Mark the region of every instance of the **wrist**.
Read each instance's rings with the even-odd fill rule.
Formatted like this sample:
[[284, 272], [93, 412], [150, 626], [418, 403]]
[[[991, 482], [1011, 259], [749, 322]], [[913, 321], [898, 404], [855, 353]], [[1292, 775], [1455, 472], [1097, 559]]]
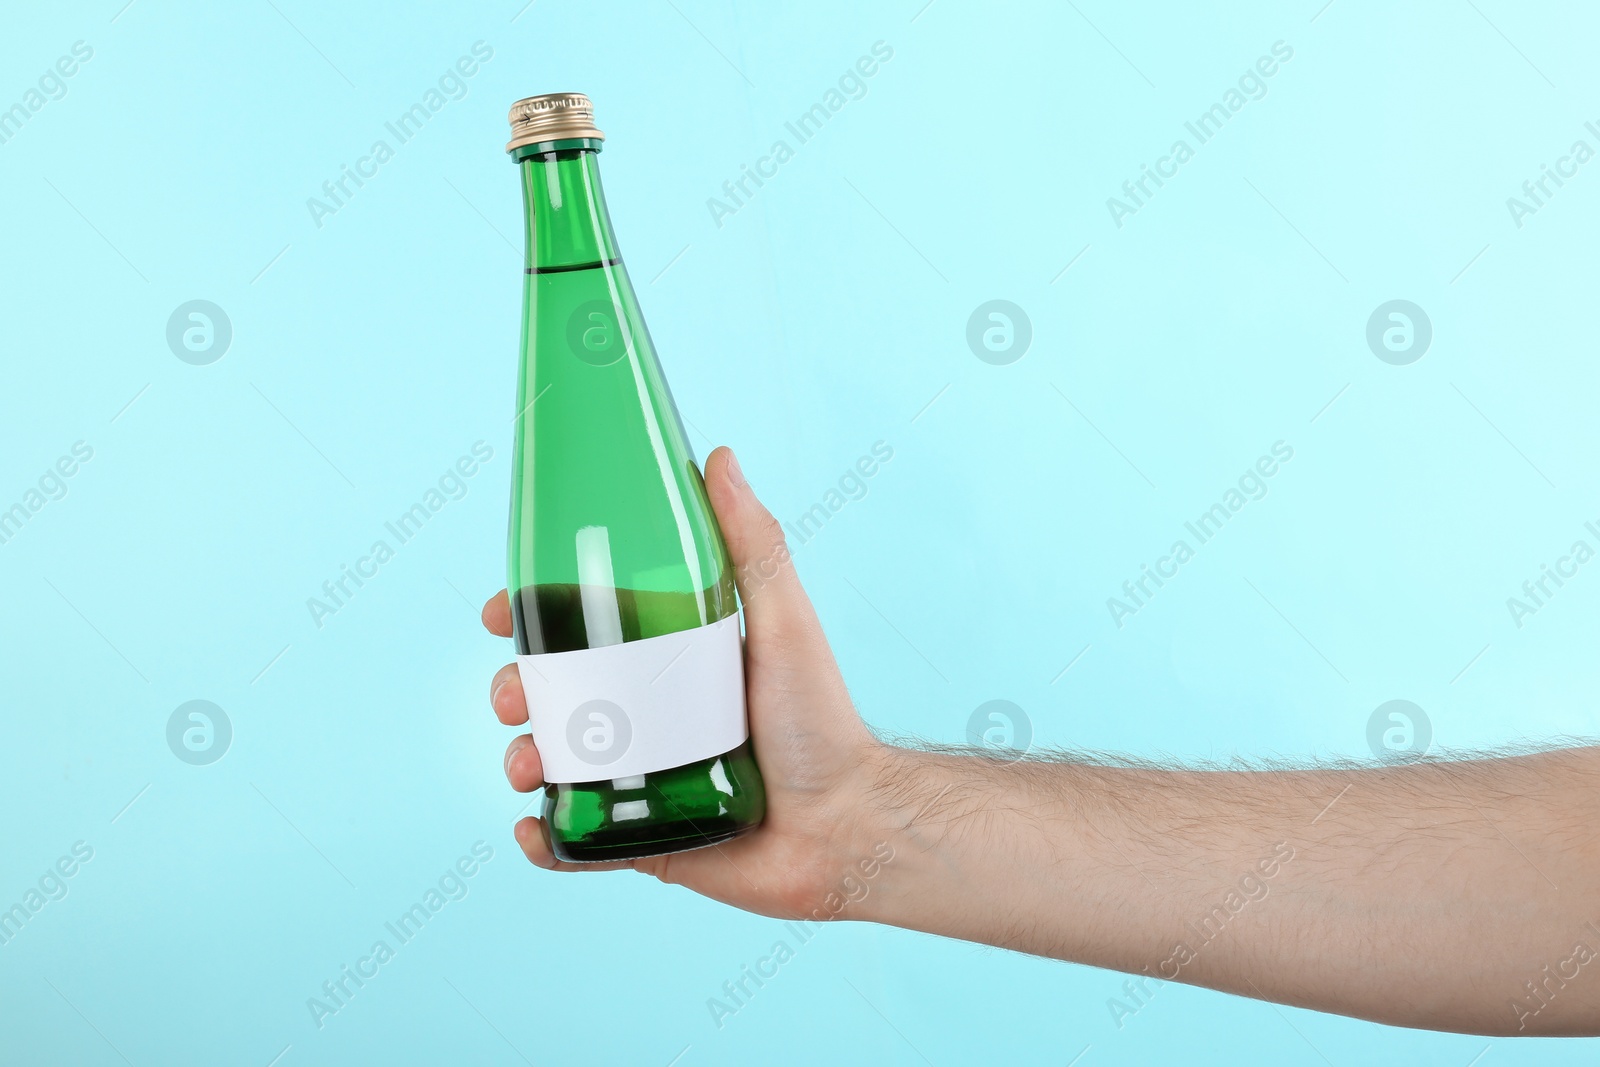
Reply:
[[895, 806], [884, 804], [885, 785], [900, 778], [909, 759], [920, 755], [879, 742], [863, 729], [855, 750], [840, 760], [844, 771], [833, 782], [800, 791], [800, 813], [794, 816], [800, 838], [792, 847], [791, 876], [773, 904], [772, 914], [780, 918], [820, 922], [837, 920], [892, 921], [866, 909], [870, 899], [881, 892], [887, 867], [901, 860], [905, 843], [898, 829]]
[[843, 917], [956, 936], [974, 936], [956, 910], [979, 913], [985, 909], [961, 908], [957, 901], [994, 899], [997, 891], [990, 881], [1009, 877], [1005, 867], [1019, 856], [1038, 856], [1036, 846], [1020, 839], [1027, 834], [1030, 820], [1011, 817], [1033, 805], [1018, 795], [1020, 785], [1013, 766], [977, 755], [939, 753], [880, 745], [868, 761], [852, 848], [859, 857], [871, 856], [874, 873]]
[[905, 783], [917, 781], [924, 754], [873, 740], [863, 755], [851, 792], [849, 829], [834, 857], [834, 866], [845, 874], [840, 883], [850, 890], [848, 906], [840, 911], [837, 918], [899, 925], [894, 917], [902, 892], [903, 874], [909, 862], [916, 858], [906, 835], [906, 806], [918, 800], [906, 792]]

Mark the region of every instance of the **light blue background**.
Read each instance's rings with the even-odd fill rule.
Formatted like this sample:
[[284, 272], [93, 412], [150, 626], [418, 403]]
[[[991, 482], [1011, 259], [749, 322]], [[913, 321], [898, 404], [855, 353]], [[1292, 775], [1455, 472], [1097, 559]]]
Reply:
[[[782, 935], [781, 927], [632, 875], [554, 877], [525, 864], [509, 833], [525, 804], [504, 782], [487, 681], [510, 650], [478, 627], [477, 605], [502, 584], [519, 285], [519, 197], [503, 151], [508, 103], [536, 91], [583, 90], [596, 100], [610, 207], [696, 449], [729, 442], [775, 514], [795, 521], [880, 439], [895, 456], [796, 556], [862, 712], [876, 728], [960, 742], [972, 709], [993, 698], [1020, 704], [1039, 743], [1191, 758], [1367, 756], [1367, 717], [1386, 699], [1415, 700], [1450, 749], [1594, 732], [1596, 567], [1587, 568], [1519, 630], [1504, 603], [1600, 517], [1594, 445], [1593, 251], [1600, 163], [1592, 163], [1518, 229], [1505, 202], [1599, 118], [1592, 17], [1570, 4], [1247, 4], [735, 3], [231, 4], [108, 1], [8, 9], [0, 39], [0, 107], [10, 107], [79, 39], [94, 55], [0, 150], [4, 222], [0, 507], [10, 507], [79, 439], [95, 456], [0, 551], [5, 732], [0, 906], [9, 906], [80, 839], [95, 855], [0, 953], [0, 1062], [88, 1064], [603, 1063], [1133, 1063], [1577, 1063], [1596, 1054], [1591, 1043], [1497, 1041], [1403, 1031], [1171, 985], [1119, 1030], [1107, 1006], [1122, 976], [854, 923], [826, 927], [720, 1031], [705, 1003]], [[1295, 458], [1121, 630], [1104, 603], [1281, 438]], [[336, 615], [314, 626], [305, 603], [481, 439], [495, 458]], [[305, 1004], [480, 839], [495, 858], [320, 1030]], [[1105, 204], [1280, 39], [1294, 57], [1138, 214], [1115, 226]], [[748, 204], [717, 227], [706, 204], [881, 39], [895, 56]], [[320, 229], [305, 204], [480, 39], [494, 57]], [[1420, 362], [1392, 367], [1366, 347], [1367, 316], [1391, 298], [1425, 308], [1435, 337]], [[192, 698], [224, 707], [235, 735], [219, 763], [189, 767], [167, 748], [167, 717]], [[193, 367], [167, 348], [167, 317], [192, 298], [224, 307], [235, 337], [220, 362]], [[1034, 341], [1020, 362], [995, 367], [967, 348], [967, 317], [991, 298], [1025, 308]]]

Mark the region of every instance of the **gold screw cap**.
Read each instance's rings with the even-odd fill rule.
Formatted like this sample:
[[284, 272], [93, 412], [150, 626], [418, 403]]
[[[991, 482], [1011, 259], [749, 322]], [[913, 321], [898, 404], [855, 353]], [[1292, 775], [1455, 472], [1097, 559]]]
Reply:
[[594, 124], [593, 104], [586, 95], [579, 93], [550, 93], [521, 99], [511, 106], [509, 114], [512, 136], [506, 148], [508, 152], [529, 144], [582, 138], [603, 140], [604, 135]]

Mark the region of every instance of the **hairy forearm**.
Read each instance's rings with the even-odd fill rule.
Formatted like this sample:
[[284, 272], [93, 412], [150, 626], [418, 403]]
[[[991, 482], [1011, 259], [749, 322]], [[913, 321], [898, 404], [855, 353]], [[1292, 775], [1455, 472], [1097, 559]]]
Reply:
[[1572, 749], [1527, 756], [1378, 768], [1275, 771], [1196, 771], [1030, 760], [1010, 764], [979, 756], [891, 750], [866, 805], [879, 814], [872, 833], [894, 843], [895, 860], [852, 916], [1134, 973], [1149, 987], [1172, 980], [1400, 1025], [1496, 1034], [1600, 1032], [1600, 749]]

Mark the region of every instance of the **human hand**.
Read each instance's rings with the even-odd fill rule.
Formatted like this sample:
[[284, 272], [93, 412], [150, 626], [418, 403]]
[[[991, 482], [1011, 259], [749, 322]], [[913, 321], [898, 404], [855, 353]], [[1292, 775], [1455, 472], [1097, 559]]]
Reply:
[[[761, 827], [731, 842], [698, 850], [619, 862], [572, 864], [554, 858], [541, 819], [526, 817], [513, 828], [517, 841], [533, 864], [555, 870], [593, 871], [632, 868], [740, 908], [783, 919], [835, 913], [825, 902], [860, 861], [874, 857], [875, 832], [866, 816], [882, 773], [897, 751], [877, 741], [857, 714], [814, 610], [795, 573], [780, 525], [752, 493], [730, 449], [718, 448], [706, 461], [705, 484], [728, 546], [745, 615], [745, 673], [750, 732], [766, 791], [767, 813]], [[515, 662], [498, 670], [491, 683], [491, 703], [500, 722], [523, 726], [530, 716]], [[528, 793], [544, 786], [542, 762], [530, 735], [520, 735], [509, 744], [503, 766], [515, 790]], [[502, 589], [483, 609], [484, 626], [500, 637], [512, 636], [508, 593]]]

